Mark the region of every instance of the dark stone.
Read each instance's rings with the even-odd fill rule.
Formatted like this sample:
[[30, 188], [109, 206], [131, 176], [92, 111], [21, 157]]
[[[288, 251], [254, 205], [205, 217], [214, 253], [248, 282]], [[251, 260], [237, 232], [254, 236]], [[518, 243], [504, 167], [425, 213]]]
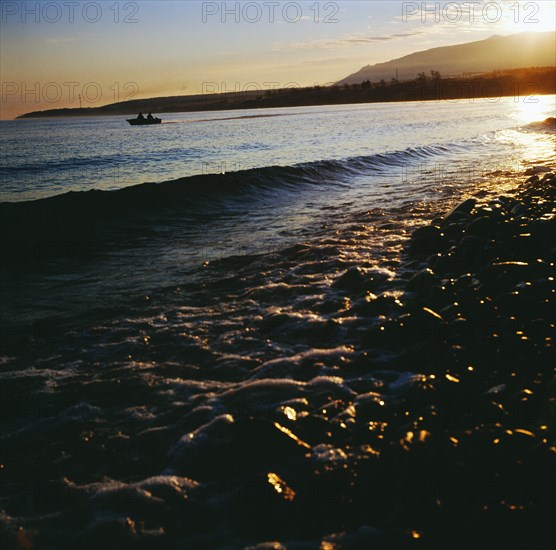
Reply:
[[354, 267], [349, 269], [339, 277], [332, 285], [336, 288], [344, 290], [357, 290], [362, 288], [365, 281], [363, 273], [358, 267]]
[[407, 286], [408, 289], [413, 291], [422, 292], [428, 291], [432, 286], [438, 284], [438, 278], [431, 269], [427, 268], [417, 273], [408, 281]]
[[377, 296], [373, 294], [367, 294], [365, 297], [355, 302], [352, 308], [356, 312], [362, 315], [373, 317], [380, 315], [387, 315], [391, 316], [394, 312], [399, 311], [402, 307], [401, 303], [393, 296], [381, 294]]
[[465, 216], [469, 215], [475, 206], [477, 201], [471, 197], [454, 208], [444, 217], [444, 224], [452, 223], [454, 221], [462, 219], [462, 215]]
[[462, 233], [464, 229], [465, 225], [464, 223], [455, 223], [453, 222], [448, 224], [443, 227], [443, 232], [447, 239], [450, 241], [458, 240]]
[[482, 237], [491, 237], [496, 227], [496, 222], [492, 218], [485, 216], [474, 219], [468, 226], [465, 231], [467, 235], [477, 236]]
[[390, 273], [377, 269], [371, 269], [364, 272], [365, 286], [367, 289], [375, 292], [383, 289], [385, 284], [389, 281], [390, 277]]
[[488, 257], [485, 253], [487, 244], [487, 240], [483, 238], [474, 236], [465, 236], [453, 250], [453, 256], [460, 269], [473, 269], [484, 263]]
[[417, 229], [412, 235], [410, 245], [410, 253], [418, 255], [428, 255], [445, 250], [447, 243], [446, 239], [439, 227], [433, 226], [427, 226]]
[[433, 271], [438, 274], [441, 275], [452, 272], [456, 269], [455, 260], [453, 255], [444, 254], [440, 254], [430, 259], [429, 264]]

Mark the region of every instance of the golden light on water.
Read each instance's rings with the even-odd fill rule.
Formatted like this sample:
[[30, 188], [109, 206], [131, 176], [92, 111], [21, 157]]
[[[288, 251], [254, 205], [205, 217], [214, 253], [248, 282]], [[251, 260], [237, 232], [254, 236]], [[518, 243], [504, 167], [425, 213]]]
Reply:
[[295, 491], [288, 486], [286, 482], [275, 473], [271, 472], [267, 475], [268, 481], [273, 487], [276, 492], [280, 495], [287, 501], [293, 501], [295, 497]]
[[308, 449], [311, 449], [310, 445], [309, 445], [294, 434], [292, 431], [276, 422], [274, 422], [275, 427], [281, 431], [283, 433], [292, 439], [299, 445]]
[[289, 420], [295, 421], [297, 417], [297, 415], [296, 411], [292, 407], [286, 406], [287, 407], [283, 407], [283, 411], [286, 416]]
[[[533, 94], [529, 96], [521, 96], [506, 100], [509, 111], [509, 115], [515, 127], [499, 131], [496, 135], [495, 141], [505, 146], [511, 146], [515, 152], [512, 158], [508, 158], [505, 169], [511, 172], [522, 172], [532, 166], [551, 166], [556, 160], [554, 141], [554, 135], [551, 129], [551, 125], [546, 122], [548, 118], [556, 116], [554, 101], [554, 96], [541, 96]], [[514, 181], [500, 178], [498, 185], [502, 193], [506, 185], [512, 186]]]
[[530, 437], [535, 437], [535, 434], [532, 432], [531, 431], [519, 428], [518, 428], [514, 430], [515, 433], [519, 433]]
[[[518, 121], [522, 123], [527, 124], [544, 120], [550, 115], [548, 102], [546, 97], [539, 97], [534, 93], [534, 89], [532, 88], [525, 93], [531, 93], [531, 95], [524, 95], [515, 98], [516, 106], [516, 110], [515, 115]], [[555, 116], [553, 112], [551, 116]]]

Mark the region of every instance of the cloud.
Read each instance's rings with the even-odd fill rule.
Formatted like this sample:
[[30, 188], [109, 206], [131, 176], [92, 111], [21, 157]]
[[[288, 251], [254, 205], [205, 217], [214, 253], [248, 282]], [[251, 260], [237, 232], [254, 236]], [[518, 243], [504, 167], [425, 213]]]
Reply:
[[379, 42], [386, 42], [426, 34], [421, 30], [417, 30], [408, 32], [391, 34], [379, 36], [367, 36], [359, 34], [355, 34], [345, 35], [339, 38], [317, 39], [301, 42], [291, 42], [287, 44], [282, 44], [276, 43], [273, 45], [274, 49], [333, 49], [344, 48], [366, 44], [371, 44]]
[[[322, 58], [318, 60], [319, 66], [334, 65], [343, 65], [351, 63], [351, 64], [359, 62], [364, 63], [368, 62], [368, 56], [359, 56], [353, 57], [342, 57]], [[314, 66], [316, 62], [313, 59], [301, 61], [300, 66], [301, 67], [309, 65], [310, 66]]]
[[75, 37], [68, 37], [60, 38], [52, 37], [48, 37], [44, 40], [46, 44], [53, 44], [64, 43], [73, 42], [75, 41]]

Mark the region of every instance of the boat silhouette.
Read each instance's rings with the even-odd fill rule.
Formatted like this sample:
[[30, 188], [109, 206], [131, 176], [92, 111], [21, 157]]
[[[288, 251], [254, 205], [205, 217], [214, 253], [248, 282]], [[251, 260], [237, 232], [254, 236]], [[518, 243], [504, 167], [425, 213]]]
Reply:
[[133, 126], [138, 125], [146, 125], [159, 124], [161, 123], [161, 119], [156, 117], [151, 118], [145, 117], [146, 118], [141, 118], [127, 119], [128, 123]]

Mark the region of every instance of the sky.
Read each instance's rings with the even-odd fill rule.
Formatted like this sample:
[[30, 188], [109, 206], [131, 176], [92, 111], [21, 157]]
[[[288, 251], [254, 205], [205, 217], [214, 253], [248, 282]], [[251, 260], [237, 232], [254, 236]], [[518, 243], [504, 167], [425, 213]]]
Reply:
[[0, 42], [1, 119], [10, 119], [27, 111], [80, 106], [93, 107], [127, 99], [294, 86], [323, 85], [338, 81], [366, 65], [390, 60], [417, 51], [519, 32], [554, 30], [556, 17], [554, 0], [488, 2], [484, 0], [455, 2], [347, 1], [223, 1], [201, 2], [188, 0], [84, 1], [1, 1]]

